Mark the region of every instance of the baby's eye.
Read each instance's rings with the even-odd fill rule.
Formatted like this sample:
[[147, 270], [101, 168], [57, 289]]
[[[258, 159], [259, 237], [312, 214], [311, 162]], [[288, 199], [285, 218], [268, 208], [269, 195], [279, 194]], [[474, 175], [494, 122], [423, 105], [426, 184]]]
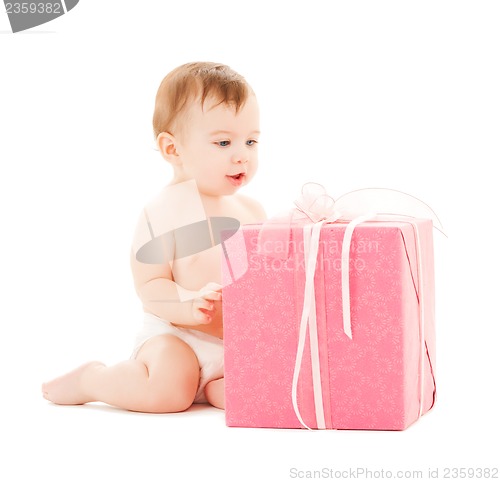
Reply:
[[226, 140], [222, 140], [224, 141], [220, 141], [216, 142], [216, 144], [222, 147], [226, 147], [230, 145], [230, 141]]
[[257, 142], [259, 141], [252, 139], [249, 140], [245, 143], [249, 146], [252, 146], [256, 144], [257, 144]]

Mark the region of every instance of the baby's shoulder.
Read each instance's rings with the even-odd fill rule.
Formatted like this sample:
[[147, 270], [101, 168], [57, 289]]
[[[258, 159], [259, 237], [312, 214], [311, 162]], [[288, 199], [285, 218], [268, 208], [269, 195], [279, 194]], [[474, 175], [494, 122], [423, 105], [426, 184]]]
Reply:
[[248, 196], [238, 193], [235, 197], [242, 211], [246, 214], [245, 219], [242, 223], [256, 223], [264, 221], [267, 217], [264, 209], [262, 205], [256, 200]]
[[195, 182], [193, 181], [187, 181], [180, 183], [167, 185], [161, 189], [159, 193], [152, 197], [144, 208], [150, 210], [160, 209], [164, 210], [165, 209], [175, 207], [189, 207], [190, 210], [202, 210], [203, 207], [200, 195]]
[[138, 220], [133, 244], [136, 250], [150, 240], [166, 233], [172, 232], [178, 228], [201, 222], [206, 219], [205, 210], [195, 186], [191, 183], [186, 182], [181, 184], [169, 185], [164, 188], [146, 204], [141, 213]]

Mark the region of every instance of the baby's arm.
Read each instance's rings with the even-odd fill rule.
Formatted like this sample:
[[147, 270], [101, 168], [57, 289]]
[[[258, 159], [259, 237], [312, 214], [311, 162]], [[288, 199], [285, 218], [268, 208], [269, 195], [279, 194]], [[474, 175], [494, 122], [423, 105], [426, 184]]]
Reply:
[[131, 255], [131, 266], [136, 290], [146, 310], [165, 320], [175, 320], [176, 324], [187, 325], [193, 325], [206, 324], [212, 322], [211, 312], [214, 307], [214, 302], [222, 299], [221, 286], [215, 283], [209, 283], [199, 291], [194, 291], [183, 288], [174, 282], [169, 264], [149, 264], [138, 262], [132, 250]]

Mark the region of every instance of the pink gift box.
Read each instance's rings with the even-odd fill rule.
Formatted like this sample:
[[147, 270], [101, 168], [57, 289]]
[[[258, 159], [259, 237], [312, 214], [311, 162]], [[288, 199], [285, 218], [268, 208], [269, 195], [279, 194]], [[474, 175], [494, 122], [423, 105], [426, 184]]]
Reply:
[[[310, 428], [404, 430], [433, 406], [435, 398], [435, 349], [432, 220], [415, 219], [411, 221], [386, 221], [364, 222], [355, 228], [350, 249], [349, 272], [352, 339], [344, 332], [342, 316], [341, 251], [346, 223], [323, 224], [320, 235], [318, 257], [314, 281], [320, 373], [320, 395], [313, 389], [310, 332], [307, 336], [297, 386], [297, 406], [304, 423]], [[295, 225], [291, 228], [288, 247], [269, 241], [263, 244], [257, 241], [261, 225], [244, 225], [242, 229], [246, 252], [239, 243], [226, 240], [224, 249], [228, 260], [224, 274], [223, 305], [224, 325], [226, 422], [228, 426], [247, 427], [298, 428], [304, 427], [292, 405], [292, 389], [304, 295], [305, 269], [302, 225]], [[234, 281], [230, 271], [237, 270], [239, 265], [246, 265], [246, 273]], [[287, 256], [274, 256], [279, 251], [290, 250]], [[320, 416], [325, 418], [322, 426], [318, 423]], [[290, 229], [287, 225], [274, 229]]]

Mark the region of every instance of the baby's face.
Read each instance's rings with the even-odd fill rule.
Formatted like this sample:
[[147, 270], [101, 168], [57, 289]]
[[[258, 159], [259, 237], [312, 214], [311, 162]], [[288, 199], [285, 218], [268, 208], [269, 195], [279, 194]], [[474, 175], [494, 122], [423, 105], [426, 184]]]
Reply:
[[214, 107], [214, 102], [207, 98], [203, 110], [199, 102], [193, 103], [187, 113], [183, 134], [177, 145], [177, 151], [182, 162], [184, 176], [188, 179], [195, 179], [201, 193], [213, 196], [217, 196], [234, 194], [240, 187], [248, 183], [255, 173], [258, 165], [257, 144], [259, 136], [259, 111], [257, 101], [254, 95], [250, 95], [245, 104], [237, 114], [232, 107], [222, 104]]

